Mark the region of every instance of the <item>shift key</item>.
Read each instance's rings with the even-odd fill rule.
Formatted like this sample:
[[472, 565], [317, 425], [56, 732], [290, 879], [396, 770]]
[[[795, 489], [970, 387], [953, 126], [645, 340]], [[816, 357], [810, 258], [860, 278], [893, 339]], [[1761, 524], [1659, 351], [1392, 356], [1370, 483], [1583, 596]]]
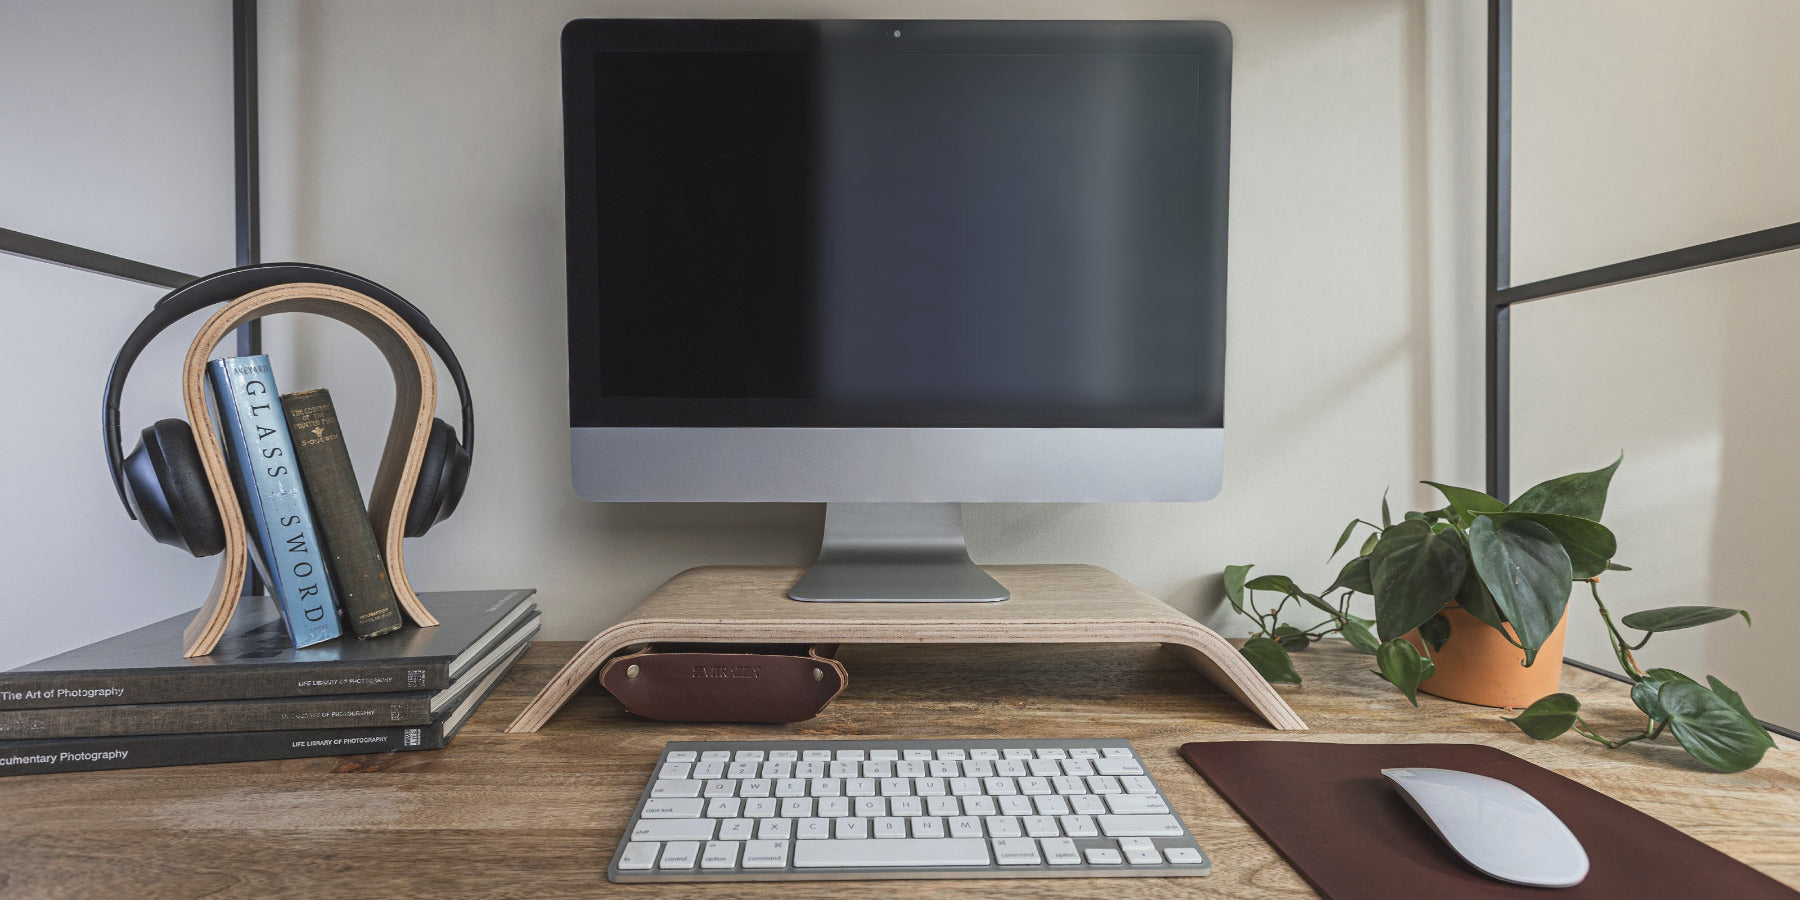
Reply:
[[1184, 833], [1180, 822], [1172, 815], [1101, 815], [1095, 817], [1103, 834], [1110, 837], [1145, 836], [1149, 837], [1166, 836], [1180, 836]]
[[707, 841], [712, 839], [716, 820], [703, 818], [699, 819], [640, 819], [631, 832], [631, 841]]

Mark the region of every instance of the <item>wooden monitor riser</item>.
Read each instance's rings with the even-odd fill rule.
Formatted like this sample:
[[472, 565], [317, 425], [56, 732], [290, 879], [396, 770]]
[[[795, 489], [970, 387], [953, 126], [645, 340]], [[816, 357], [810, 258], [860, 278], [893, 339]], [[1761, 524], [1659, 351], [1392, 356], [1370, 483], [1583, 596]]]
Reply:
[[1279, 730], [1305, 730], [1307, 726], [1232, 645], [1216, 633], [1102, 567], [1082, 565], [1019, 565], [983, 567], [1013, 595], [999, 603], [801, 603], [785, 595], [805, 569], [790, 567], [700, 567], [681, 572], [591, 640], [542, 689], [506, 730], [510, 733], [535, 732], [592, 678], [606, 659], [629, 647], [659, 642], [807, 644], [1158, 643]]

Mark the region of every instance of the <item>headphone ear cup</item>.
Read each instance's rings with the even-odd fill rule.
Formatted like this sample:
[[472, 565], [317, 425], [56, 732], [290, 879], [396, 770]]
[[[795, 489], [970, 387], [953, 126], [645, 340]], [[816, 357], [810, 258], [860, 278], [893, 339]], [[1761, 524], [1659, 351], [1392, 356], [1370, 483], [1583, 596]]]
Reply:
[[223, 523], [203, 467], [191, 427], [182, 419], [163, 419], [142, 430], [140, 445], [128, 456], [126, 464], [128, 496], [142, 524], [158, 542], [180, 547], [196, 557], [212, 556], [222, 551], [225, 543]]
[[446, 490], [456, 482], [453, 470], [459, 447], [453, 429], [441, 419], [434, 418], [431, 427], [417, 481], [406, 517], [404, 533], [408, 537], [418, 537], [423, 535], [437, 522], [442, 520], [454, 506], [454, 501], [446, 504]]

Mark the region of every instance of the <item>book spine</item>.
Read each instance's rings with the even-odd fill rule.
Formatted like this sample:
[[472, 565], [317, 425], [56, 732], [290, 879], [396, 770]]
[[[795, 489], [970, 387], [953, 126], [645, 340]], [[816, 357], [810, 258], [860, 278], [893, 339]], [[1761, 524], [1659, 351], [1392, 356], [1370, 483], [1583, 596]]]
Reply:
[[419, 725], [430, 721], [431, 692], [310, 698], [131, 705], [8, 711], [0, 714], [0, 739], [15, 740], [140, 735]]
[[252, 556], [269, 584], [295, 647], [305, 647], [338, 637], [342, 633], [338, 610], [298, 471], [285, 417], [267, 356], [260, 355], [212, 360], [207, 368], [240, 501], [248, 513]]
[[317, 389], [281, 396], [299, 470], [328, 565], [329, 576], [350, 627], [360, 640], [398, 630], [403, 624], [395, 594], [353, 470], [334, 405], [327, 390]]
[[146, 736], [0, 742], [0, 776], [145, 768], [178, 765], [319, 757], [441, 748], [447, 743], [441, 722], [418, 726]]
[[246, 667], [211, 667], [138, 671], [33, 674], [28, 672], [0, 673], [0, 711], [10, 710], [276, 698], [441, 690], [449, 686], [448, 662], [411, 663], [382, 661], [349, 664], [335, 661], [314, 666]]

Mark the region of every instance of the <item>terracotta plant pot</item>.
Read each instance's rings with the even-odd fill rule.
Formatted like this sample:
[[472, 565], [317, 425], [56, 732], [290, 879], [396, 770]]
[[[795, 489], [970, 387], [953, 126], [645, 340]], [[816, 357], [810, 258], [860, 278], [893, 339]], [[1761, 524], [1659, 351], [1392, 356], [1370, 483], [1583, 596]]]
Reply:
[[[1567, 625], [1567, 612], [1544, 644], [1530, 667], [1523, 667], [1524, 653], [1492, 628], [1453, 604], [1441, 612], [1451, 625], [1450, 636], [1442, 649], [1431, 654], [1437, 673], [1420, 683], [1420, 690], [1442, 698], [1491, 707], [1520, 708], [1558, 691]], [[1423, 642], [1415, 630], [1404, 637], [1423, 651]]]

